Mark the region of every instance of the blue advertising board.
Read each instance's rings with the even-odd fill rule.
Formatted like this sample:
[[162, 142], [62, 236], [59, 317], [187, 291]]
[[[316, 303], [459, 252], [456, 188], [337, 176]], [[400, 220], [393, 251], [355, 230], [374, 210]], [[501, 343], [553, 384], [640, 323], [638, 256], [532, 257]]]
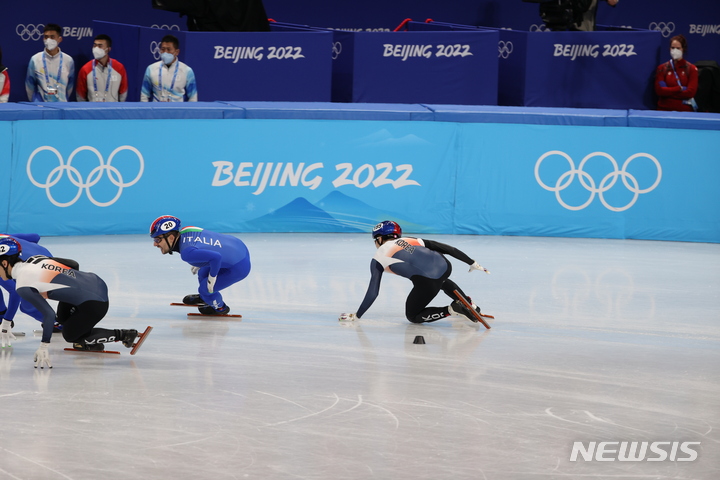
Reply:
[[553, 32], [528, 34], [525, 74], [525, 106], [546, 106], [584, 108], [654, 109], [653, 89], [654, 71], [660, 60], [660, 33], [652, 31], [633, 31], [629, 32]]
[[374, 33], [360, 32], [336, 35], [333, 96], [333, 101], [368, 103], [435, 103], [477, 105], [497, 105], [498, 73], [497, 44], [498, 32], [473, 30], [469, 31], [445, 31]]
[[[720, 131], [675, 130], [682, 141], [668, 143], [666, 129], [603, 127], [462, 124], [465, 154], [458, 162], [458, 179], [476, 179], [480, 188], [463, 188], [463, 201], [456, 204], [457, 232], [512, 235], [655, 239], [716, 242], [720, 239], [720, 193], [712, 181], [704, 178], [718, 178], [720, 170], [712, 144], [720, 140]], [[522, 138], [523, 142], [511, 142], [510, 138]]]
[[[9, 214], [6, 230], [55, 235], [141, 233], [157, 215], [170, 213], [213, 230], [235, 232], [366, 232], [381, 219], [395, 219], [411, 232], [622, 238], [720, 242], [720, 194], [713, 180], [720, 176], [720, 165], [713, 153], [720, 142], [720, 130], [673, 129], [674, 142], [667, 142], [667, 128], [650, 128], [415, 121], [344, 120], [340, 121], [235, 119], [171, 120], [75, 120], [71, 121], [35, 120], [0, 123], [0, 139], [12, 135], [9, 186], [3, 193]], [[51, 126], [55, 134], [51, 137], [36, 135]]]
[[[13, 183], [18, 188], [11, 199], [10, 211], [23, 213], [11, 217], [10, 230], [69, 235], [90, 231], [103, 234], [141, 232], [154, 217], [168, 212], [218, 231], [345, 231], [354, 232], [365, 231], [389, 214], [426, 232], [428, 227], [452, 230], [453, 188], [447, 173], [454, 170], [453, 148], [457, 131], [453, 125], [424, 122], [323, 122], [280, 120], [236, 120], [88, 121], [56, 122], [54, 139], [36, 136], [43, 124], [36, 121], [18, 122], [13, 157]], [[160, 141], [159, 132], [164, 132], [166, 141]], [[428, 210], [427, 201], [436, 207]]]

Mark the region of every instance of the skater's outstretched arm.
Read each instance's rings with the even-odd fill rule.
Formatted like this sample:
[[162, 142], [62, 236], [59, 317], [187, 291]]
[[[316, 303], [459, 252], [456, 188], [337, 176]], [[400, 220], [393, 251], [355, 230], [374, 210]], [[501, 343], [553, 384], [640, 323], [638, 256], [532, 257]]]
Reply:
[[382, 276], [384, 270], [382, 265], [377, 260], [373, 259], [371, 262], [371, 279], [365, 296], [356, 314], [357, 318], [360, 318], [370, 307], [374, 302], [378, 295]]

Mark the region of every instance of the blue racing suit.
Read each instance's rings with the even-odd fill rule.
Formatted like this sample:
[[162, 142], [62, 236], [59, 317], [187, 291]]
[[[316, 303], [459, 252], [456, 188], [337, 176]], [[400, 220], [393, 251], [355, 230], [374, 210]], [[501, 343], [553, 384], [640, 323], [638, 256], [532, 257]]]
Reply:
[[[180, 237], [174, 249], [180, 253], [182, 260], [194, 267], [199, 267], [198, 276], [199, 284], [198, 293], [203, 301], [217, 309], [223, 308], [224, 303], [220, 291], [246, 278], [251, 268], [249, 251], [244, 243], [236, 237], [207, 230], [197, 227], [190, 226], [180, 229]], [[217, 277], [213, 293], [209, 293], [207, 284], [208, 276], [213, 276]]]

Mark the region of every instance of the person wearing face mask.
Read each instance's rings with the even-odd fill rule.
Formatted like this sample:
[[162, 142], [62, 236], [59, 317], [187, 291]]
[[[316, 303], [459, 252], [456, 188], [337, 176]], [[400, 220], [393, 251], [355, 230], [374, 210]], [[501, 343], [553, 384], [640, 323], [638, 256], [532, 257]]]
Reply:
[[101, 34], [96, 36], [93, 42], [92, 52], [94, 59], [86, 63], [79, 71], [76, 92], [77, 101], [104, 102], [122, 102], [126, 100], [128, 87], [127, 74], [123, 64], [115, 59], [111, 59], [109, 54], [112, 48], [112, 39], [107, 35]]
[[75, 81], [75, 67], [72, 57], [62, 52], [59, 46], [62, 41], [62, 28], [56, 24], [47, 24], [44, 29], [43, 40], [45, 47], [43, 51], [34, 55], [29, 62], [25, 83], [26, 91], [29, 100], [36, 102], [68, 102], [72, 93]]
[[141, 89], [141, 101], [182, 102], [187, 98], [187, 101], [194, 102], [198, 101], [197, 90], [194, 72], [189, 66], [179, 61], [178, 56], [180, 52], [178, 39], [172, 35], [166, 35], [160, 42], [160, 60], [148, 66], [145, 73]]
[[687, 51], [687, 41], [683, 35], [678, 35], [671, 38], [670, 47], [670, 53], [671, 59], [657, 68], [655, 79], [655, 91], [658, 96], [658, 110], [671, 111], [697, 111], [697, 105], [694, 99], [698, 86], [698, 70], [696, 66], [687, 61], [684, 57]]

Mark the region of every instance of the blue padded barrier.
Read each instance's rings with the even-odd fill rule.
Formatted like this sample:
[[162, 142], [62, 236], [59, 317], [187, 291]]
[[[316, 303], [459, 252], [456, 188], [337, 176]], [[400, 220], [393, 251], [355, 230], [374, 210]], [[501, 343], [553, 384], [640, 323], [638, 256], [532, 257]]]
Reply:
[[[22, 103], [27, 106], [41, 107], [42, 110], [55, 112], [57, 116], [52, 118], [76, 120], [146, 120], [169, 119], [224, 119], [226, 110], [234, 110], [233, 106], [212, 102], [174, 103], [148, 102], [113, 102], [100, 105], [86, 102], [61, 102], [56, 103]], [[232, 115], [231, 118], [244, 118], [240, 115]], [[25, 120], [32, 118], [15, 118]]]
[[29, 105], [17, 103], [0, 103], [0, 121], [33, 120], [61, 119], [62, 117], [60, 111], [41, 108], [41, 105], [33, 104]]
[[470, 123], [510, 123], [548, 125], [605, 126], [627, 126], [627, 111], [623, 110], [529, 107], [434, 105], [424, 105], [435, 113], [435, 121]]
[[686, 112], [670, 112], [637, 110], [629, 110], [628, 117], [628, 126], [635, 127], [666, 128], [676, 128], [700, 130], [720, 130], [720, 114], [710, 113]]
[[239, 115], [241, 110], [244, 116], [235, 116], [226, 118], [271, 119], [302, 119], [325, 120], [349, 120], [432, 121], [434, 117], [433, 112], [421, 105], [405, 104], [385, 104], [355, 103], [351, 104], [323, 102], [225, 102], [225, 104], [237, 108], [228, 110], [228, 115]]

